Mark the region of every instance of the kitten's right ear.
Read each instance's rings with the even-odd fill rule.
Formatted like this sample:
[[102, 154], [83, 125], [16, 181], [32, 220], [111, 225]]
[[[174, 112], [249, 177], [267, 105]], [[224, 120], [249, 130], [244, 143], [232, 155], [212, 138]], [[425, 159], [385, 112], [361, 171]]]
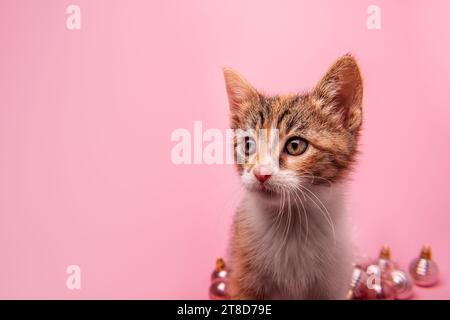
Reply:
[[235, 71], [229, 68], [224, 68], [223, 70], [226, 86], [231, 113], [239, 113], [242, 109], [246, 102], [247, 103], [253, 101], [258, 98], [258, 92], [253, 88], [249, 82]]

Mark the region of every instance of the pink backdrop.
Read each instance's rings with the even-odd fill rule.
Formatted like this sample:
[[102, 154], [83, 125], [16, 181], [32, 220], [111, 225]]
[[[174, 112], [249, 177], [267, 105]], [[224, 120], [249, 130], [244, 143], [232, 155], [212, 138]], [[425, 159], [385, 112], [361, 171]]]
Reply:
[[[231, 165], [173, 165], [170, 156], [172, 131], [177, 128], [193, 129], [193, 120], [202, 120], [205, 128], [227, 128], [228, 112], [221, 67], [230, 66], [240, 71], [259, 88], [272, 92], [298, 91], [312, 87], [336, 57], [350, 51], [359, 59], [365, 79], [365, 121], [360, 162], [352, 183], [348, 202], [354, 222], [356, 244], [361, 253], [374, 256], [383, 243], [391, 245], [395, 257], [404, 267], [417, 255], [422, 244], [430, 243], [442, 272], [442, 283], [436, 288], [416, 291], [418, 298], [450, 298], [449, 281], [450, 206], [448, 182], [450, 178], [450, 97], [448, 90], [450, 71], [450, 46], [449, 1], [237, 1], [81, 1], [0, 1], [0, 298], [206, 298], [210, 272], [215, 258], [225, 252], [231, 215], [240, 195], [238, 180]], [[66, 267], [72, 264], [81, 266], [81, 290], [67, 290], [66, 285]], [[66, 7], [73, 3], [81, 7], [81, 30], [66, 29]], [[368, 30], [366, 9], [371, 3], [381, 7], [381, 30]]]

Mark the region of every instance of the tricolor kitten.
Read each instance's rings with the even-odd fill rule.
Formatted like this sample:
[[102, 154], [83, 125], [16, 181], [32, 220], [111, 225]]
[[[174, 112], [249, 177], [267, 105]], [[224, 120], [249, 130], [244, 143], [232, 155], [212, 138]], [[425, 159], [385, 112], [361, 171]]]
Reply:
[[[229, 69], [224, 70], [227, 91], [230, 105], [232, 129], [254, 130], [254, 134], [235, 140], [235, 157], [244, 156], [246, 161], [237, 165], [242, 183], [246, 189], [246, 194], [235, 215], [229, 249], [230, 275], [230, 295], [236, 299], [344, 299], [348, 288], [352, 266], [351, 244], [343, 201], [343, 184], [354, 162], [362, 119], [362, 107], [363, 85], [358, 65], [352, 56], [346, 54], [334, 63], [316, 87], [310, 93], [270, 96], [264, 95], [256, 90], [240, 75]], [[259, 144], [261, 131], [267, 136], [268, 146], [276, 136], [269, 133], [278, 129], [278, 144], [274, 143], [275, 150]]]

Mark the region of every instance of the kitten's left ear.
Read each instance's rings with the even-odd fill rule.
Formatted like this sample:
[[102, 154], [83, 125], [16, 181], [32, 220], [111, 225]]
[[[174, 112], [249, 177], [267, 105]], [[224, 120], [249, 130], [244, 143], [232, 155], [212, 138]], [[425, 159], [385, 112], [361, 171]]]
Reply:
[[337, 60], [330, 68], [313, 91], [312, 95], [318, 100], [322, 108], [332, 116], [339, 119], [349, 130], [353, 132], [358, 130], [362, 122], [362, 107], [363, 87], [362, 78], [357, 64], [354, 58], [350, 55], [345, 55]]

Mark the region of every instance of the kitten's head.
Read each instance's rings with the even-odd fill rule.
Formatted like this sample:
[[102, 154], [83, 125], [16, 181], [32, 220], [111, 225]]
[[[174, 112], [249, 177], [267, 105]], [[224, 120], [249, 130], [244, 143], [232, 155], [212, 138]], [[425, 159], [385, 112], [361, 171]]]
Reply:
[[268, 197], [276, 197], [285, 192], [291, 192], [309, 184], [330, 184], [345, 178], [355, 158], [359, 133], [362, 121], [362, 107], [363, 85], [358, 65], [352, 56], [346, 55], [336, 61], [314, 89], [308, 93], [271, 96], [265, 95], [253, 88], [248, 81], [231, 69], [225, 69], [224, 73], [231, 113], [231, 128], [235, 130], [234, 144], [238, 170], [243, 184], [249, 191]]

